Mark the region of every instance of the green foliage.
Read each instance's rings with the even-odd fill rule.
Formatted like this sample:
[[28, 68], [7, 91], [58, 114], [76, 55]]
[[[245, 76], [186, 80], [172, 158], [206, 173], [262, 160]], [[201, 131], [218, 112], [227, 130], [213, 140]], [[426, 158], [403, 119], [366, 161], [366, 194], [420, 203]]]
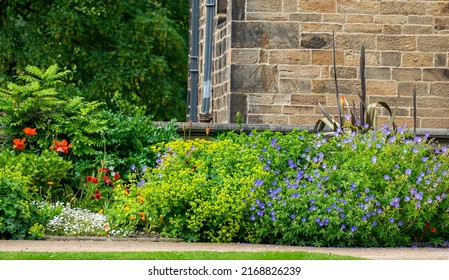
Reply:
[[31, 193], [35, 190], [31, 187], [30, 179], [19, 172], [11, 170], [8, 168], [0, 167], [0, 239], [23, 239], [27, 237], [28, 231], [34, 224], [32, 218], [33, 211], [30, 208]]
[[47, 127], [49, 121], [58, 116], [59, 112], [55, 108], [64, 103], [63, 98], [58, 92], [56, 87], [61, 85], [61, 79], [68, 75], [69, 71], [59, 72], [58, 66], [54, 65], [43, 71], [33, 66], [27, 66], [25, 69], [26, 74], [17, 77], [18, 83], [9, 82], [6, 89], [0, 89], [0, 109], [3, 113], [2, 123], [7, 125], [14, 129], [21, 129], [25, 127], [31, 127], [41, 129]]
[[103, 101], [114, 111], [120, 111], [130, 115], [152, 115], [159, 120], [176, 118], [181, 120], [185, 118], [185, 99], [188, 56], [188, 1], [84, 1], [52, 0], [43, 2], [35, 1], [6, 1], [0, 12], [0, 82], [11, 81], [14, 76], [21, 74], [21, 70], [27, 65], [34, 65], [38, 67], [55, 64], [66, 65], [72, 72], [73, 82], [63, 90], [70, 95], [79, 95], [90, 101]]
[[133, 165], [142, 166], [153, 166], [156, 159], [156, 154], [150, 147], [154, 144], [172, 141], [179, 138], [176, 132], [177, 128], [172, 121], [165, 126], [154, 126], [152, 117], [146, 116], [127, 116], [121, 113], [113, 113], [109, 111], [102, 112], [102, 117], [107, 120], [107, 128], [105, 132], [106, 154], [106, 158], [105, 162], [106, 166], [113, 166], [123, 174], [126, 174], [125, 170], [129, 170], [129, 167]]
[[214, 142], [197, 139], [192, 141], [178, 141], [167, 143], [165, 152], [158, 160], [159, 166], [147, 173], [145, 186], [139, 191], [145, 199], [145, 208], [148, 213], [147, 217], [153, 230], [160, 231], [163, 236], [176, 237], [181, 237], [189, 241], [203, 241], [226, 242], [236, 240], [241, 232], [241, 221], [243, 217], [244, 200], [255, 178], [265, 174], [256, 156], [251, 149], [236, 144], [229, 140]]
[[0, 155], [0, 168], [4, 168], [18, 172], [27, 177], [36, 189], [37, 194], [49, 199], [62, 196], [63, 189], [62, 188], [61, 183], [68, 173], [72, 166], [71, 162], [65, 160], [53, 151], [44, 150], [40, 155], [29, 153], [19, 153], [16, 155], [14, 151], [8, 150], [1, 150]]
[[97, 112], [102, 103], [98, 102], [86, 102], [80, 97], [71, 98], [62, 93], [64, 82], [61, 80], [71, 73], [67, 71], [61, 72], [57, 65], [53, 65], [44, 70], [31, 66], [26, 66], [26, 74], [17, 77], [19, 84], [9, 82], [6, 90], [0, 89], [0, 110], [4, 114], [0, 120], [3, 134], [7, 136], [3, 138], [2, 146], [9, 146], [12, 138], [18, 138], [24, 127], [37, 128], [37, 135], [31, 139], [36, 145], [35, 149], [48, 149], [54, 140], [71, 139], [73, 146], [73, 150], [76, 155], [90, 154], [94, 153], [93, 147], [101, 146], [102, 142], [96, 134], [103, 132], [105, 122]]
[[130, 180], [126, 183], [119, 181], [115, 186], [111, 198], [112, 203], [105, 207], [104, 213], [107, 217], [111, 227], [110, 234], [112, 236], [128, 236], [142, 231], [147, 233], [151, 230], [146, 215], [144, 204], [144, 199], [140, 193], [140, 189], [137, 185], [135, 178], [136, 172], [130, 177]]
[[29, 236], [33, 239], [43, 239], [43, 238], [45, 235], [45, 230], [43, 225], [41, 224], [35, 223], [29, 230], [28, 232]]

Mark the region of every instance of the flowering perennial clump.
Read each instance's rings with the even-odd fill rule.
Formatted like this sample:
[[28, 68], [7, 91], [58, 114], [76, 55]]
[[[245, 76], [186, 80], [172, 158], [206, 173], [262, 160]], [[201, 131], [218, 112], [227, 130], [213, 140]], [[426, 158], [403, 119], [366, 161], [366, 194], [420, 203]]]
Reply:
[[86, 209], [77, 208], [73, 208], [69, 205], [66, 205], [62, 210], [61, 214], [53, 218], [47, 225], [46, 230], [50, 233], [55, 235], [72, 236], [78, 235], [79, 236], [100, 236], [109, 235], [110, 228], [105, 216], [104, 215], [92, 212]]
[[[260, 149], [259, 160], [264, 163], [264, 169], [272, 173], [270, 178], [257, 179], [246, 200], [247, 205], [246, 216], [250, 241], [255, 242], [290, 244], [341, 246], [388, 246], [409, 245], [414, 242], [429, 242], [440, 244], [449, 239], [449, 202], [447, 198], [449, 179], [448, 173], [449, 165], [447, 147], [432, 148], [427, 137], [413, 137], [403, 130], [397, 135], [385, 128], [380, 132], [376, 133], [340, 135], [329, 140], [320, 136], [310, 139], [307, 146], [301, 146], [304, 136], [277, 138], [273, 136], [266, 146], [256, 145], [256, 149]], [[424, 224], [427, 220], [432, 220], [432, 227]]]

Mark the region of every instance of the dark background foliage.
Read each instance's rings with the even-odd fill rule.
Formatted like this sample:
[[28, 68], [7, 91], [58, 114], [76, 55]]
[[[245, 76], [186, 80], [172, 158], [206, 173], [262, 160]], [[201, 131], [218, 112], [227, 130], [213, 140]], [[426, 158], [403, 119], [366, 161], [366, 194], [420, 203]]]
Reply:
[[56, 63], [61, 67], [72, 71], [71, 83], [66, 88], [67, 94], [84, 96], [87, 101], [103, 101], [112, 111], [120, 111], [129, 115], [153, 115], [155, 120], [166, 120], [174, 118], [182, 121], [185, 117], [185, 107], [187, 64], [189, 2], [180, 0], [161, 1], [157, 0], [120, 0], [116, 1], [104, 0], [59, 0], [37, 1], [18, 0], [14, 1], [0, 0], [0, 85], [13, 80], [28, 65], [45, 68]]

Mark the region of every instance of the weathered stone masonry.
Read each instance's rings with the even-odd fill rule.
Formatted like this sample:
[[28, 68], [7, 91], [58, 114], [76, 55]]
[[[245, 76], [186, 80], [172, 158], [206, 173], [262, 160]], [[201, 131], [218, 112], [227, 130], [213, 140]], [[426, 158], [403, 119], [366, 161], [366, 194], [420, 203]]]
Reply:
[[[393, 105], [399, 92], [400, 98], [397, 119], [398, 123], [413, 127], [412, 89], [416, 85], [418, 96], [418, 127], [423, 128], [449, 128], [449, 72], [448, 63], [449, 41], [449, 1], [437, 1], [319, 0], [218, 0], [216, 7], [213, 68], [212, 118], [215, 123], [234, 123], [237, 111], [243, 114], [245, 124], [279, 124], [304, 126], [313, 125], [322, 115], [318, 107], [318, 101], [331, 113], [336, 114], [334, 82], [332, 78], [332, 32], [335, 32], [337, 72], [340, 92], [350, 101], [358, 99], [355, 92], [360, 92], [359, 56], [362, 43], [366, 49], [366, 74], [369, 103], [381, 100]], [[204, 37], [205, 0], [201, 0], [200, 38]], [[200, 45], [200, 78], [202, 73], [202, 63], [203, 41]], [[198, 100], [201, 104], [201, 84]], [[381, 116], [385, 120], [386, 113], [381, 111]]]

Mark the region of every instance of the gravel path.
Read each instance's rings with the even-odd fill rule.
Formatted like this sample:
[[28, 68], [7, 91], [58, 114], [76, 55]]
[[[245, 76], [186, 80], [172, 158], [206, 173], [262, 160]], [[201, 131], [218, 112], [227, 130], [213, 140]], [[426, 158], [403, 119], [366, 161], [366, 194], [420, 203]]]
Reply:
[[169, 241], [158, 241], [150, 239], [117, 240], [115, 239], [68, 239], [60, 240], [55, 239], [51, 240], [41, 240], [37, 241], [21, 240], [0, 240], [0, 252], [11, 251], [36, 252], [62, 252], [66, 251], [77, 252], [109, 252], [116, 251], [120, 252], [147, 251], [240, 251], [251, 252], [274, 251], [300, 251], [360, 257], [375, 260], [449, 260], [449, 248], [326, 248], [287, 246], [243, 244], [229, 243], [224, 244], [208, 243], [189, 243]]

